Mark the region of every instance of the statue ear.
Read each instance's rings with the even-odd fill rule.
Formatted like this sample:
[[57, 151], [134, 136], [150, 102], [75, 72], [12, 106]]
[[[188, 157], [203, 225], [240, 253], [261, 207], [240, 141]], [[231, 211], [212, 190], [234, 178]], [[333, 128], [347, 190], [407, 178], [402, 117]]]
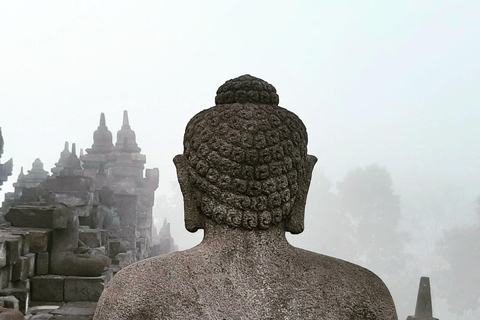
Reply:
[[177, 170], [177, 176], [183, 196], [184, 200], [184, 216], [185, 226], [187, 230], [191, 232], [195, 232], [199, 229], [204, 229], [205, 223], [205, 217], [201, 214], [195, 194], [195, 189], [191, 182], [189, 171], [189, 166], [186, 159], [184, 155], [176, 155], [173, 160]]
[[306, 158], [305, 174], [303, 176], [298, 182], [298, 191], [295, 203], [293, 205], [290, 219], [286, 222], [285, 226], [285, 230], [293, 234], [298, 234], [304, 231], [304, 222], [305, 208], [307, 196], [311, 180], [313, 169], [317, 161], [316, 157], [311, 155], [307, 155]]

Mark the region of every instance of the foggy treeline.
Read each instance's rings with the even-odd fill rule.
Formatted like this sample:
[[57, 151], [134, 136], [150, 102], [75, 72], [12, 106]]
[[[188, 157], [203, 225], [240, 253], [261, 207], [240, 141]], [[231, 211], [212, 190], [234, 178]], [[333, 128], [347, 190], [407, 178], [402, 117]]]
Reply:
[[[449, 199], [445, 199], [445, 194], [431, 195], [421, 189], [418, 201], [402, 202], [402, 196], [395, 192], [395, 183], [387, 169], [377, 164], [367, 166], [353, 169], [347, 173], [343, 179], [335, 183], [320, 169], [316, 169], [310, 188], [305, 219], [305, 232], [299, 236], [289, 236], [289, 241], [296, 246], [356, 263], [369, 269], [378, 275], [387, 285], [395, 301], [400, 320], [414, 314], [419, 278], [426, 275], [431, 279], [434, 314], [439, 319], [479, 319], [480, 313], [479, 267], [480, 263], [480, 197], [471, 211], [476, 211], [476, 223], [462, 227], [454, 226], [430, 234], [421, 221], [427, 217], [431, 217], [433, 221], [442, 218], [441, 206], [449, 206]], [[166, 216], [183, 216], [182, 198], [176, 183], [172, 181], [172, 189], [177, 190], [169, 196], [161, 195], [156, 198], [156, 216], [159, 220]], [[456, 214], [455, 208], [443, 208], [448, 214]], [[475, 203], [475, 199], [467, 199], [465, 201]], [[176, 241], [176, 235], [174, 230], [172, 235]], [[433, 222], [433, 229], [437, 228]]]
[[[311, 226], [318, 234], [315, 245], [310, 247], [314, 251], [344, 259], [366, 267], [376, 273], [386, 283], [394, 298], [400, 320], [414, 313], [419, 277], [428, 275], [431, 279], [434, 315], [442, 320], [442, 313], [450, 313], [454, 315], [443, 314], [443, 319], [479, 319], [480, 291], [478, 287], [480, 278], [479, 274], [480, 256], [479, 245], [480, 241], [480, 214], [477, 207], [477, 218], [475, 224], [467, 227], [454, 227], [438, 233], [436, 239], [427, 239], [425, 227], [420, 225], [420, 217], [433, 214], [433, 219], [440, 219], [442, 215], [434, 216], [439, 212], [424, 212], [425, 208], [432, 208], [447, 203], [449, 199], [436, 199], [435, 205], [426, 207], [425, 202], [434, 201], [425, 196], [420, 203], [402, 203], [402, 197], [395, 192], [395, 184], [386, 168], [375, 164], [366, 167], [353, 169], [342, 180], [334, 185], [324, 173], [317, 174], [311, 186], [306, 217], [306, 224]], [[412, 216], [417, 216], [419, 220], [404, 221]], [[429, 246], [429, 241], [433, 241], [433, 245]]]

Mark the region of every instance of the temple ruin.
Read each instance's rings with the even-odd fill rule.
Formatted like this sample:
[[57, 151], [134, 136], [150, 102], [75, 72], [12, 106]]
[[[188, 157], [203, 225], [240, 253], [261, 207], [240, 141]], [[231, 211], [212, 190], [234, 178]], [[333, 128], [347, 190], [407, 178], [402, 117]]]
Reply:
[[[176, 247], [169, 231], [169, 225], [165, 222], [159, 235], [153, 225], [152, 210], [154, 203], [154, 194], [159, 182], [159, 172], [157, 168], [145, 169], [146, 157], [136, 143], [136, 136], [129, 123], [128, 113], [124, 110], [122, 127], [117, 133], [115, 146], [111, 132], [106, 125], [105, 115], [101, 113], [99, 126], [93, 135], [93, 145], [78, 157], [76, 145], [66, 142], [57, 162], [49, 175], [40, 159], [34, 161], [31, 169], [25, 174], [22, 168], [12, 192], [6, 193], [0, 214], [0, 302], [5, 301], [5, 307], [19, 310], [30, 319], [74, 319], [91, 319], [98, 300], [105, 286], [116, 272], [130, 264], [149, 257], [174, 251]], [[12, 159], [6, 165], [0, 165], [0, 180], [5, 181], [12, 171]]]

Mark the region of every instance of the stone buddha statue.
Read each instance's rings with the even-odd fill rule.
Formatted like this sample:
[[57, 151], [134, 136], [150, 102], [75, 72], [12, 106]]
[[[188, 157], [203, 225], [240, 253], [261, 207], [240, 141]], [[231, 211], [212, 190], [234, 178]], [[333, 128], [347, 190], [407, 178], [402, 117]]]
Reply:
[[248, 75], [228, 81], [218, 89], [214, 107], [202, 111], [193, 117], [187, 125], [184, 138], [184, 153], [173, 158], [184, 199], [185, 223], [190, 232], [204, 229], [204, 238], [201, 244], [191, 249], [141, 261], [122, 269], [107, 286], [98, 303], [94, 319], [303, 319], [393, 320], [397, 318], [391, 295], [382, 281], [369, 270], [345, 261], [293, 247], [286, 241], [285, 232], [297, 234], [303, 231], [305, 205], [313, 168], [317, 159], [307, 153], [307, 133], [304, 124], [294, 113], [278, 106], [279, 98], [274, 87], [265, 81]]
[[92, 277], [101, 275], [105, 267], [109, 267], [110, 261], [106, 256], [92, 252], [87, 247], [79, 247], [79, 222], [78, 218], [73, 212], [71, 208], [64, 204], [58, 204], [53, 212], [53, 227], [52, 246], [49, 259], [50, 263], [49, 269], [50, 273], [60, 275], [79, 276]]

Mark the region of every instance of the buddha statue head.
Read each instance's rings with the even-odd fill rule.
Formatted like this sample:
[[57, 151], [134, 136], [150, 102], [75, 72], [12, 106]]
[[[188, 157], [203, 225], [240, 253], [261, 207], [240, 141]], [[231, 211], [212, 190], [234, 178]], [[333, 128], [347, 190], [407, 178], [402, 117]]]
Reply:
[[219, 88], [215, 100], [215, 106], [197, 113], [187, 124], [184, 137], [184, 153], [174, 158], [178, 177], [184, 198], [186, 229], [192, 232], [205, 227], [206, 219], [210, 219], [213, 223], [251, 230], [258, 229], [268, 229], [275, 226], [279, 226], [294, 234], [302, 232], [304, 227], [304, 213], [306, 198], [316, 157], [307, 154], [308, 137], [304, 124], [294, 113], [278, 106], [279, 98], [274, 87], [265, 81], [248, 75], [244, 75], [228, 81]]

